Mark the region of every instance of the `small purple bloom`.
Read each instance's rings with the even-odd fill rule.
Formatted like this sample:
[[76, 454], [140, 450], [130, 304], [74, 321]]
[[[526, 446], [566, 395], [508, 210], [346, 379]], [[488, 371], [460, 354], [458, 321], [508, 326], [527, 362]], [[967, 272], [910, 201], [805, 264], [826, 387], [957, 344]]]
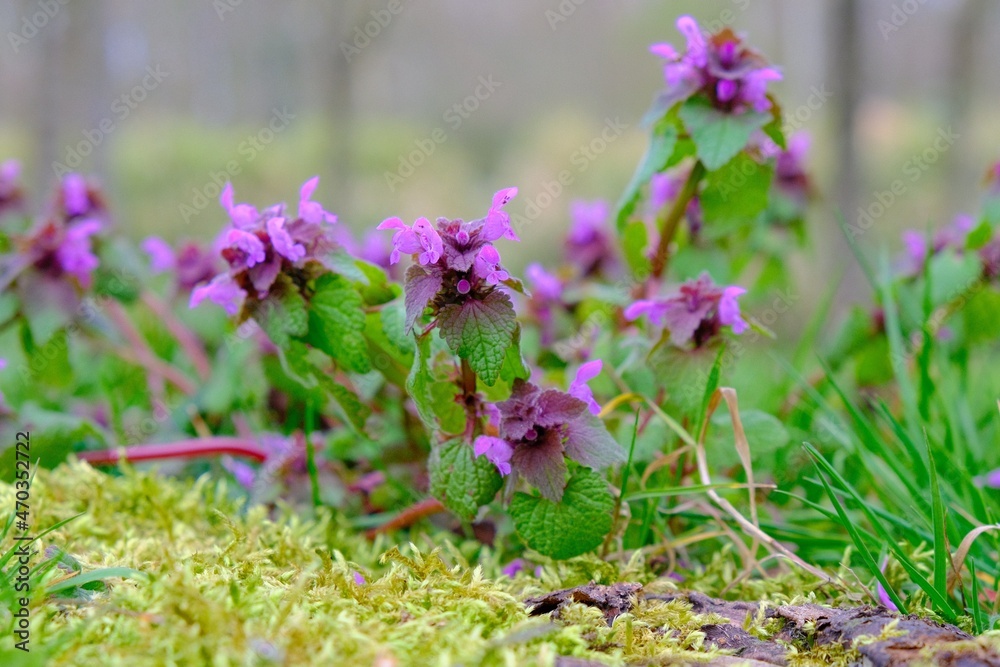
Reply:
[[276, 252], [293, 262], [299, 261], [306, 256], [306, 248], [300, 244], [295, 243], [285, 228], [286, 218], [278, 217], [273, 217], [268, 220], [266, 224], [268, 235], [274, 247]]
[[730, 326], [734, 333], [739, 334], [747, 330], [748, 325], [741, 316], [737, 300], [745, 291], [742, 287], [734, 286], [720, 288], [714, 284], [707, 273], [703, 273], [697, 280], [689, 281], [680, 286], [678, 293], [665, 299], [637, 301], [626, 308], [624, 312], [626, 319], [633, 321], [644, 315], [648, 316], [652, 324], [669, 329], [671, 342], [681, 348], [693, 339], [695, 347], [699, 347], [716, 335], [721, 326]]
[[176, 258], [172, 246], [160, 237], [150, 236], [143, 241], [141, 247], [150, 257], [150, 268], [153, 273], [160, 273], [174, 269], [176, 265]]
[[495, 285], [504, 280], [509, 279], [509, 273], [500, 266], [500, 256], [497, 250], [491, 245], [486, 245], [480, 251], [475, 260], [474, 269], [476, 275], [484, 280], [489, 285]]
[[518, 188], [510, 187], [498, 191], [493, 195], [492, 203], [483, 225], [481, 234], [484, 240], [491, 242], [502, 237], [516, 241], [521, 241], [510, 225], [509, 214], [501, 209], [518, 194]]
[[19, 161], [12, 159], [0, 163], [0, 216], [10, 211], [18, 211], [23, 201], [23, 195], [20, 184], [21, 165]]
[[587, 276], [599, 273], [615, 262], [615, 245], [608, 226], [610, 210], [608, 203], [602, 199], [593, 201], [573, 201], [570, 208], [571, 224], [566, 244], [567, 257], [572, 263], [581, 268], [583, 275]]
[[227, 183], [220, 196], [220, 203], [229, 215], [232, 222], [237, 229], [248, 229], [253, 226], [259, 215], [256, 208], [251, 205], [242, 203], [234, 206], [234, 193], [232, 183]]
[[443, 251], [442, 239], [438, 231], [434, 229], [426, 218], [418, 218], [412, 227], [405, 224], [399, 217], [393, 217], [385, 220], [377, 226], [378, 230], [393, 229], [399, 230], [394, 234], [392, 241], [394, 248], [390, 256], [390, 263], [394, 264], [399, 261], [401, 254], [419, 254], [418, 261], [423, 265], [436, 263], [440, 258]]
[[337, 216], [326, 211], [318, 202], [312, 201], [311, 197], [317, 186], [319, 181], [319, 176], [315, 176], [304, 183], [300, 190], [300, 198], [298, 208], [299, 217], [308, 223], [317, 225], [323, 222], [331, 224], [336, 223]]
[[730, 326], [735, 334], [739, 335], [745, 332], [749, 327], [746, 321], [741, 317], [740, 310], [737, 300], [739, 296], [746, 293], [746, 289], [738, 286], [728, 286], [723, 289], [723, 293], [720, 299], [718, 307], [718, 314], [720, 323], [725, 326]]
[[96, 219], [85, 219], [72, 222], [67, 227], [63, 241], [56, 251], [56, 255], [60, 264], [65, 272], [75, 276], [83, 286], [90, 285], [91, 272], [100, 264], [98, 258], [92, 253], [90, 237], [102, 230], [102, 224]]
[[474, 452], [477, 457], [485, 455], [489, 461], [495, 465], [501, 475], [505, 476], [511, 473], [511, 466], [510, 461], [513, 451], [509, 444], [503, 438], [488, 436], [478, 436], [474, 443]]
[[780, 73], [774, 67], [769, 67], [761, 56], [744, 45], [742, 39], [727, 28], [706, 39], [696, 21], [691, 16], [681, 16], [677, 22], [677, 28], [687, 39], [687, 51], [681, 54], [668, 44], [654, 44], [649, 50], [664, 60], [664, 77], [666, 85], [664, 100], [671, 105], [699, 93], [704, 94], [717, 108], [734, 113], [742, 113], [749, 109], [759, 112], [767, 111], [772, 105], [766, 95], [768, 82], [782, 79]]
[[508, 577], [513, 578], [520, 572], [525, 569], [525, 561], [521, 558], [516, 558], [502, 569], [502, 574]]
[[70, 218], [82, 215], [89, 211], [89, 198], [87, 186], [85, 179], [79, 174], [75, 173], [69, 173], [64, 178], [61, 185], [61, 190], [63, 198], [63, 204], [66, 215]]
[[239, 312], [247, 294], [232, 278], [227, 272], [217, 276], [207, 284], [199, 286], [193, 290], [189, 305], [192, 309], [197, 306], [206, 298], [223, 307], [228, 315], [233, 316]]
[[987, 487], [995, 489], [1000, 489], [1000, 468], [999, 468], [989, 472], [982, 477], [982, 484]]
[[587, 383], [600, 374], [603, 364], [602, 360], [598, 359], [584, 363], [578, 370], [574, 379], [569, 388], [568, 393], [578, 399], [588, 404], [589, 411], [596, 416], [600, 413], [601, 408], [594, 398], [592, 390]]
[[[880, 603], [889, 609], [895, 612], [899, 611], [898, 607], [894, 604], [887, 591], [880, 581], [877, 584], [877, 593]], [[888, 563], [888, 559], [884, 559], [880, 567], [880, 571], [884, 574]]]
[[532, 286], [532, 293], [538, 297], [551, 301], [560, 301], [562, 297], [563, 289], [562, 281], [551, 273], [547, 272], [543, 266], [537, 263], [532, 263], [527, 266], [525, 270], [525, 274]]
[[230, 229], [226, 237], [226, 242], [229, 247], [237, 249], [244, 253], [244, 258], [242, 263], [248, 268], [252, 267], [264, 261], [266, 256], [265, 248], [262, 242], [256, 235], [238, 228]]
[[366, 579], [361, 573], [357, 571], [353, 571], [353, 578], [356, 585], [361, 586], [366, 585]]
[[244, 462], [233, 459], [230, 455], [222, 459], [222, 466], [232, 474], [236, 481], [243, 487], [248, 490], [252, 489], [257, 476], [257, 473], [254, 467]]

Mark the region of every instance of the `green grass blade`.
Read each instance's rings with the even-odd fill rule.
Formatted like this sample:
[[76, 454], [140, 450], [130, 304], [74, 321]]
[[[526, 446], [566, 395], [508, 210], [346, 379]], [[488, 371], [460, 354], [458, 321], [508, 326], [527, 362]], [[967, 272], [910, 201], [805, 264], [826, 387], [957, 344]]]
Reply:
[[[901, 612], [908, 613], [906, 605], [891, 586], [870, 551], [867, 545], [860, 535], [855, 525], [849, 518], [844, 507], [821, 471], [819, 477], [843, 525], [846, 529], [866, 566], [879, 581], [892, 601]], [[821, 454], [807, 443], [807, 448], [818, 465], [821, 460], [825, 462]]]
[[944, 505], [942, 500], [935, 462], [929, 441], [925, 436], [930, 473], [933, 519], [934, 545], [934, 586], [943, 596], [948, 596], [947, 583], [947, 568], [948, 544], [945, 526]]
[[61, 580], [46, 587], [46, 592], [50, 594], [54, 594], [108, 578], [129, 578], [144, 579], [147, 575], [134, 569], [126, 567], [113, 567], [99, 569], [75, 575], [66, 579]]

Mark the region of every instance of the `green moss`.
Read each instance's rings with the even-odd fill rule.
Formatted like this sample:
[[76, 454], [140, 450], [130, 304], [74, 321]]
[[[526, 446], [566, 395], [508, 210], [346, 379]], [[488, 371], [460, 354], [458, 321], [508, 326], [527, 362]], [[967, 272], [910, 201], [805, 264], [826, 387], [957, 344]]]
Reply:
[[[686, 601], [648, 601], [608, 626], [599, 610], [574, 603], [563, 610], [559, 621], [529, 617], [521, 600], [530, 595], [589, 582], [639, 581], [646, 584], [649, 593], [673, 590], [676, 584], [652, 574], [639, 554], [624, 562], [606, 562], [592, 556], [545, 564], [540, 578], [524, 572], [511, 579], [501, 574], [496, 554], [447, 534], [410, 533], [413, 544], [394, 545], [385, 535], [369, 542], [342, 517], [326, 510], [307, 518], [284, 506], [272, 513], [260, 506], [247, 508], [224, 480], [182, 481], [128, 469], [116, 478], [76, 462], [38, 473], [32, 491], [32, 525], [41, 529], [78, 512], [84, 515], [43, 539], [41, 546], [58, 545], [88, 569], [125, 565], [147, 574], [148, 580], [109, 580], [107, 590], [82, 599], [37, 599], [33, 606], [31, 662], [23, 662], [24, 655], [0, 654], [1, 664], [94, 665], [122, 666], [148, 663], [184, 665], [448, 665], [551, 665], [558, 655], [573, 655], [607, 664], [700, 662], [722, 652], [705, 650], [702, 626], [724, 620], [716, 616], [695, 614]], [[767, 582], [748, 580], [737, 585], [730, 593], [773, 602], [829, 601], [829, 594], [796, 573], [785, 573]], [[715, 595], [739, 574], [722, 553], [685, 585]], [[841, 664], [855, 655], [851, 650], [829, 648], [792, 655], [792, 664]], [[762, 615], [748, 620], [747, 630], [762, 639], [781, 629]], [[13, 489], [0, 485], [0, 507], [12, 507]], [[355, 572], [367, 580], [358, 585]]]

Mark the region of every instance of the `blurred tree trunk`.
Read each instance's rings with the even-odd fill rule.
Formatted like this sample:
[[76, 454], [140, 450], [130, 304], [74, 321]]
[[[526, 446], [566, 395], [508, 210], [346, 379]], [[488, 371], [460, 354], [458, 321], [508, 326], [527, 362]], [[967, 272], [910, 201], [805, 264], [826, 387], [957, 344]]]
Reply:
[[859, 162], [856, 140], [856, 114], [862, 101], [865, 84], [860, 53], [864, 47], [858, 31], [859, 5], [857, 0], [840, 0], [832, 6], [831, 15], [829, 78], [834, 99], [833, 111], [837, 153], [835, 204], [850, 225], [857, 217], [862, 166]]
[[981, 192], [981, 179], [988, 165], [973, 163], [969, 158], [977, 155], [973, 122], [975, 93], [977, 89], [977, 46], [979, 42], [974, 37], [981, 34], [980, 26], [988, 25], [989, 14], [996, 6], [986, 0], [967, 0], [960, 5], [951, 30], [951, 50], [947, 80], [945, 84], [946, 96], [946, 115], [945, 124], [953, 124], [961, 135], [958, 146], [946, 153], [946, 167], [950, 186], [949, 193], [948, 210], [972, 212], [969, 201], [976, 201]]

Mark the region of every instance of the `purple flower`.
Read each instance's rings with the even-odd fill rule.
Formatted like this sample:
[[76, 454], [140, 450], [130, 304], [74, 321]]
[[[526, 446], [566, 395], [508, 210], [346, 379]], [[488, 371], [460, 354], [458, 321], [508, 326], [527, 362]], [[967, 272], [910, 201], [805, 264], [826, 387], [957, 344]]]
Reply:
[[521, 558], [516, 558], [502, 569], [502, 574], [511, 578], [514, 578], [517, 574], [525, 569], [525, 561]]
[[518, 190], [515, 186], [497, 191], [493, 196], [492, 203], [484, 222], [481, 235], [484, 240], [491, 242], [502, 237], [516, 241], [521, 241], [510, 225], [509, 214], [501, 209], [518, 194]]
[[509, 444], [502, 438], [482, 435], [476, 438], [474, 445], [474, 452], [477, 457], [485, 455], [489, 461], [493, 463], [497, 468], [500, 474], [504, 476], [510, 474], [511, 470], [510, 461], [513, 451]]
[[484, 280], [489, 285], [495, 285], [510, 278], [509, 273], [500, 266], [500, 256], [497, 250], [491, 245], [486, 245], [480, 251], [476, 257], [474, 267], [474, 271], [476, 275]]
[[738, 335], [743, 333], [750, 327], [747, 323], [741, 316], [739, 306], [737, 301], [738, 297], [747, 292], [744, 288], [737, 286], [728, 286], [723, 289], [723, 293], [720, 299], [718, 307], [718, 315], [720, 323], [724, 326], [730, 326], [733, 332]]
[[532, 291], [533, 295], [539, 298], [550, 301], [560, 301], [562, 297], [563, 289], [562, 281], [554, 275], [546, 271], [543, 266], [537, 263], [532, 263], [527, 266], [525, 270], [525, 274], [532, 287]]
[[222, 466], [233, 475], [236, 481], [243, 487], [248, 490], [252, 489], [257, 474], [254, 467], [244, 462], [237, 460], [230, 456], [225, 456], [222, 461]]
[[361, 586], [366, 585], [366, 580], [364, 576], [359, 572], [355, 570], [353, 573], [353, 578], [356, 585]]
[[42, 274], [51, 278], [60, 279], [68, 275], [74, 277], [81, 287], [88, 288], [91, 283], [91, 273], [97, 268], [99, 261], [92, 251], [92, 242], [91, 237], [101, 231], [103, 226], [99, 220], [91, 218], [78, 218], [67, 222], [57, 219], [50, 219], [32, 229], [21, 241], [23, 249], [22, 256]]
[[172, 270], [176, 267], [176, 258], [172, 247], [160, 237], [150, 236], [143, 241], [141, 247], [150, 257], [150, 269], [154, 274]]
[[615, 262], [614, 251], [615, 245], [608, 227], [610, 209], [606, 201], [600, 200], [593, 201], [574, 201], [570, 208], [571, 223], [566, 242], [566, 251], [568, 259], [582, 270], [584, 276], [594, 275], [607, 268]]
[[600, 359], [584, 363], [578, 370], [574, 379], [569, 388], [568, 393], [587, 404], [590, 412], [595, 415], [600, 414], [601, 408], [594, 398], [592, 391], [587, 383], [591, 380], [599, 375], [602, 369], [603, 363]]
[[503, 474], [517, 473], [538, 488], [543, 496], [554, 502], [559, 502], [565, 488], [567, 471], [566, 456], [590, 468], [600, 469], [624, 459], [621, 448], [609, 434], [600, 420], [590, 413], [587, 402], [559, 390], [543, 390], [532, 384], [519, 379], [514, 383], [510, 399], [496, 404], [500, 414], [499, 436], [479, 436], [473, 445], [476, 455], [486, 455]]
[[[260, 301], [266, 299], [272, 286], [282, 273], [296, 275], [310, 262], [326, 265], [328, 254], [337, 247], [334, 229], [329, 225], [335, 218], [309, 199], [318, 182], [314, 177], [302, 186], [300, 212], [305, 214], [294, 219], [285, 215], [285, 204], [277, 204], [261, 211], [248, 204], [234, 204], [232, 184], [227, 184], [220, 196], [220, 203], [230, 217], [232, 226], [224, 231], [216, 242], [218, 250], [228, 265], [228, 270], [192, 293], [191, 308], [206, 298], [224, 307], [229, 315], [236, 315], [247, 297]], [[205, 265], [194, 251], [189, 258], [190, 275], [202, 271]]]
[[953, 220], [951, 224], [935, 233], [929, 244], [926, 234], [910, 230], [903, 231], [902, 238], [905, 250], [900, 263], [902, 275], [911, 277], [921, 275], [925, 269], [928, 259], [928, 254], [932, 257], [947, 250], [952, 250], [960, 253], [965, 251], [966, 239], [975, 222], [968, 215], [958, 215]]
[[770, 81], [781, 80], [781, 74], [766, 63], [762, 56], [745, 46], [741, 38], [727, 28], [706, 39], [696, 21], [691, 16], [681, 16], [677, 22], [677, 28], [687, 39], [687, 51], [680, 55], [670, 44], [653, 44], [649, 50], [664, 60], [664, 77], [666, 85], [664, 101], [669, 105], [685, 100], [696, 94], [704, 94], [718, 109], [739, 114], [751, 109], [759, 113], [770, 109], [771, 103], [767, 96], [767, 85]]
[[[898, 607], [894, 604], [887, 591], [880, 581], [877, 584], [877, 592], [880, 603], [884, 606], [893, 611], [897, 612], [899, 611]], [[887, 558], [882, 561], [880, 568], [880, 571], [884, 574], [889, 561]]]
[[251, 205], [243, 203], [234, 205], [234, 193], [232, 183], [227, 183], [220, 196], [220, 203], [229, 216], [234, 226], [238, 229], [248, 229], [253, 226], [259, 215], [256, 208]]
[[312, 201], [311, 197], [317, 186], [319, 181], [319, 176], [315, 176], [303, 184], [300, 190], [300, 198], [298, 208], [299, 217], [309, 224], [317, 225], [323, 222], [333, 225], [337, 220], [337, 216], [328, 212], [317, 202]]
[[637, 301], [626, 308], [624, 314], [627, 320], [633, 321], [644, 315], [648, 316], [652, 324], [669, 329], [671, 342], [681, 348], [693, 340], [695, 347], [699, 347], [716, 335], [721, 326], [729, 326], [735, 334], [743, 333], [749, 327], [741, 316], [737, 298], [746, 291], [737, 285], [721, 288], [715, 285], [707, 273], [703, 273], [697, 280], [689, 281], [681, 285], [678, 293], [665, 299]]
[[443, 251], [442, 239], [438, 231], [434, 229], [426, 218], [418, 218], [412, 227], [405, 224], [399, 217], [390, 217], [378, 225], [377, 230], [398, 229], [392, 238], [393, 250], [390, 256], [390, 263], [394, 264], [399, 261], [401, 254], [419, 254], [418, 261], [423, 265], [436, 263], [440, 258]]
[[106, 210], [99, 191], [88, 184], [84, 177], [76, 173], [70, 173], [65, 175], [60, 183], [56, 200], [54, 204], [54, 217], [65, 222], [73, 221], [79, 218], [90, 218], [105, 221], [106, 217]]
[[985, 474], [981, 479], [981, 484], [984, 486], [995, 489], [1000, 489], [1000, 468], [998, 468]]
[[19, 161], [12, 159], [0, 164], [0, 216], [12, 211], [17, 211], [23, 203], [23, 193], [20, 184], [21, 165]]
[[193, 308], [197, 306], [206, 298], [224, 308], [228, 315], [233, 316], [240, 312], [247, 294], [233, 279], [227, 272], [217, 276], [207, 284], [196, 287], [192, 292], [189, 307]]
[[775, 145], [775, 172], [774, 181], [777, 188], [800, 208], [807, 204], [811, 190], [811, 186], [806, 169], [806, 159], [810, 144], [810, 137], [808, 133], [801, 132], [792, 136], [788, 141], [787, 150], [782, 150]]
[[81, 175], [74, 173], [70, 173], [65, 176], [61, 184], [61, 188], [64, 210], [68, 218], [84, 215], [88, 211], [89, 205], [89, 198], [87, 186], [85, 179]]
[[406, 275], [406, 329], [410, 329], [428, 306], [432, 306], [436, 311], [446, 305], [463, 305], [473, 300], [481, 301], [486, 298], [504, 281], [510, 278], [492, 241], [504, 236], [511, 237], [504, 230], [509, 229], [509, 220], [500, 209], [517, 191], [514, 187], [496, 193], [490, 213], [486, 217], [468, 222], [458, 219], [438, 218], [434, 226], [425, 218], [419, 218], [411, 227], [397, 217], [388, 218], [378, 225], [378, 230], [395, 230], [392, 239], [393, 250], [389, 259], [392, 264], [398, 262], [402, 254], [418, 255], [418, 264], [410, 267]]

